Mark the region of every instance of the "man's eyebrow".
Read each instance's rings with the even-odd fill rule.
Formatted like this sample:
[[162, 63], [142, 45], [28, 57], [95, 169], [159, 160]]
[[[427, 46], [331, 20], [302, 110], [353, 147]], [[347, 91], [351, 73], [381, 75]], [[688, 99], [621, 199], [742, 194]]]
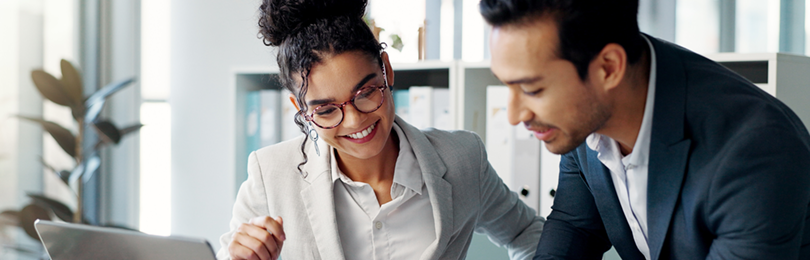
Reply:
[[[370, 73], [365, 77], [357, 84], [355, 86], [352, 90], [352, 93], [354, 93], [362, 87], [369, 81], [378, 75], [375, 73]], [[335, 98], [329, 98], [325, 99], [320, 99], [312, 100], [306, 103], [310, 106], [316, 106], [329, 103], [335, 102]]]
[[536, 77], [531, 77], [521, 78], [513, 80], [507, 81], [503, 81], [504, 83], [508, 85], [512, 85], [527, 84], [536, 82], [541, 80], [543, 78], [538, 76]]

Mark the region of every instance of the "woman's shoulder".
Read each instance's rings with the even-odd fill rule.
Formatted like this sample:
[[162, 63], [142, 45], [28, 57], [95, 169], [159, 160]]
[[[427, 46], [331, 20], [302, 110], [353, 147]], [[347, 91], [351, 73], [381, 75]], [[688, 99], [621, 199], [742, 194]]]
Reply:
[[301, 149], [301, 145], [304, 140], [305, 136], [301, 134], [301, 136], [284, 141], [258, 149], [252, 153], [256, 156], [254, 158], [250, 158], [261, 166], [273, 165], [273, 168], [288, 168], [284, 166], [289, 164], [289, 167], [295, 168], [303, 159]]
[[480, 139], [476, 133], [471, 131], [465, 130], [447, 130], [432, 128], [429, 128], [420, 130], [429, 139], [443, 139], [449, 141], [453, 141], [474, 142]]
[[446, 130], [430, 128], [426, 129], [420, 130], [425, 136], [430, 143], [440, 155], [448, 153], [454, 154], [463, 153], [468, 153], [479, 154], [481, 149], [484, 147], [482, 140], [475, 132], [464, 130]]

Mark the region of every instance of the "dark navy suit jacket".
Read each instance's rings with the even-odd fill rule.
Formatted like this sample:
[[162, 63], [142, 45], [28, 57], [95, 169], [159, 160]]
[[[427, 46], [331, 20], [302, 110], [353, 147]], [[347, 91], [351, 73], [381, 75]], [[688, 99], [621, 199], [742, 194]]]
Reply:
[[[648, 243], [652, 259], [810, 259], [810, 137], [804, 125], [787, 106], [741, 77], [718, 64], [680, 47], [648, 36], [653, 44], [657, 60], [657, 76], [649, 163], [648, 190]], [[600, 162], [595, 151], [583, 144], [562, 157], [558, 187], [552, 210], [545, 224], [535, 259], [601, 259], [603, 253], [613, 245], [624, 260], [644, 259], [636, 246], [616, 194], [609, 170]]]

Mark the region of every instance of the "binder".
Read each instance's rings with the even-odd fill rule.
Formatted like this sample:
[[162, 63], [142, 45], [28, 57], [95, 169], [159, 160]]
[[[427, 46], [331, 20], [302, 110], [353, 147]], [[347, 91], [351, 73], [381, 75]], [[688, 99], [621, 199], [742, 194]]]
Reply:
[[409, 88], [409, 113], [410, 123], [418, 129], [424, 129], [432, 126], [432, 119], [433, 115], [432, 111], [433, 99], [433, 88], [431, 87], [414, 86]]
[[261, 106], [260, 95], [258, 91], [252, 91], [247, 93], [246, 102], [246, 111], [245, 130], [246, 144], [245, 142], [246, 155], [260, 148], [261, 144], [260, 132], [260, 108]]
[[410, 123], [409, 112], [409, 90], [405, 89], [406, 90], [394, 90], [393, 94], [395, 107], [395, 113], [401, 118], [406, 121]]
[[450, 94], [448, 88], [433, 88], [433, 107], [432, 126], [438, 129], [448, 130], [452, 130], [453, 124], [453, 119], [450, 115]]
[[504, 86], [488, 86], [486, 90], [487, 95], [486, 108], [486, 145], [489, 162], [504, 182], [512, 191], [517, 192], [522, 201], [539, 212], [541, 192], [540, 186], [541, 142], [521, 124], [513, 126], [508, 123], [508, 99], [509, 89]]
[[295, 122], [295, 115], [298, 111], [293, 103], [291, 102], [289, 97], [291, 93], [288, 89], [283, 89], [280, 94], [281, 112], [281, 131], [282, 135], [281, 137], [281, 141], [286, 141], [298, 137], [299, 135], [303, 135], [303, 133], [299, 127]]
[[409, 88], [409, 115], [410, 123], [420, 129], [432, 127], [439, 129], [450, 130], [453, 128], [453, 120], [450, 114], [450, 94], [448, 88], [425, 86], [413, 86]]
[[261, 144], [260, 142], [261, 147], [268, 146], [280, 142], [280, 133], [281, 129], [279, 120], [280, 116], [280, 102], [282, 101], [280, 98], [280, 91], [275, 89], [259, 90], [260, 107], [259, 122], [259, 133]]

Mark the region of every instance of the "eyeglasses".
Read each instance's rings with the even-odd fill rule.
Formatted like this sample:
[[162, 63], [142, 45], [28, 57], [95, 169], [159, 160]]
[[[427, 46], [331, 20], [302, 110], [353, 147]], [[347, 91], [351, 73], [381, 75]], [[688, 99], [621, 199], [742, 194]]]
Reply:
[[344, 118], [344, 107], [349, 104], [351, 104], [359, 111], [365, 113], [370, 113], [375, 111], [381, 107], [384, 101], [384, 90], [387, 86], [367, 86], [357, 91], [351, 100], [338, 104], [331, 103], [317, 106], [310, 115], [306, 116], [306, 120], [312, 122], [319, 127], [323, 129], [331, 129], [336, 127], [341, 123]]

